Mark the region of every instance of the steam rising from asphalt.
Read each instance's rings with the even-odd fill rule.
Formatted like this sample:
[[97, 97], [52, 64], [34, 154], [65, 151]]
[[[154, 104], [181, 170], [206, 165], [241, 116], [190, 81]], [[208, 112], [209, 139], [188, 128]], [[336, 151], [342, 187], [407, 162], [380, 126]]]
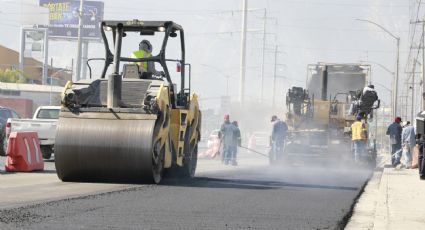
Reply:
[[[241, 148], [238, 148], [238, 160], [239, 166], [227, 166], [221, 165], [219, 159], [206, 159], [199, 162], [197, 175], [214, 178], [218, 177], [224, 179], [271, 180], [271, 181], [293, 183], [304, 183], [312, 185], [328, 185], [341, 186], [345, 185], [345, 177], [356, 177], [356, 175], [367, 173], [368, 170], [356, 167], [349, 163], [345, 163], [336, 159], [333, 161], [321, 159], [321, 157], [315, 156], [297, 159], [294, 163], [285, 163], [270, 167], [268, 158]], [[220, 100], [216, 102], [219, 110], [216, 120], [207, 120], [204, 112], [202, 129], [210, 129], [203, 133], [204, 140], [208, 138], [209, 133], [214, 129], [219, 129], [222, 123], [224, 114], [229, 114], [231, 121], [237, 120], [242, 134], [242, 145], [246, 147], [253, 147], [249, 145], [250, 139], [254, 133], [263, 133], [267, 136], [265, 141], [268, 146], [272, 127], [270, 119], [272, 115], [277, 115], [280, 119], [285, 120], [286, 104], [277, 104], [273, 108], [270, 101], [246, 100], [242, 106], [236, 101], [231, 102], [229, 108], [220, 108]], [[257, 146], [253, 149], [268, 156], [269, 149], [262, 146]], [[281, 103], [284, 99], [288, 86], [284, 89], [279, 89], [279, 94], [282, 98], [276, 101]], [[210, 173], [204, 173], [201, 171], [204, 166], [211, 169]], [[346, 88], [345, 86], [333, 85], [332, 88]], [[303, 151], [304, 155], [309, 155], [308, 148]], [[247, 84], [255, 84], [255, 82], [247, 82]], [[224, 172], [232, 170], [230, 174]]]
[[[222, 183], [231, 184], [235, 186], [263, 186], [266, 188], [279, 188], [304, 187], [322, 189], [345, 189], [353, 190], [358, 189], [358, 185], [363, 183], [366, 177], [371, 175], [372, 169], [365, 166], [358, 166], [348, 161], [342, 161], [338, 159], [331, 160], [312, 157], [310, 158], [302, 157], [293, 159], [292, 163], [283, 161], [275, 165], [270, 165], [267, 157], [239, 148], [238, 153], [238, 166], [222, 165], [219, 159], [200, 159], [198, 165], [198, 169], [197, 177], [203, 177], [223, 180]], [[255, 149], [258, 151], [267, 154], [269, 149]]]
[[[282, 162], [276, 165], [270, 166], [268, 159], [254, 152], [239, 148], [238, 153], [238, 157], [239, 167], [229, 168], [231, 166], [217, 166], [217, 171], [226, 170], [232, 170], [233, 174], [230, 175], [233, 179], [238, 178], [257, 180], [267, 180], [292, 183], [303, 183], [313, 185], [349, 186], [347, 183], [347, 178], [364, 178], [364, 175], [370, 174], [372, 169], [365, 166], [358, 166], [354, 164], [350, 156], [339, 158], [338, 155], [346, 154], [349, 150], [341, 149], [337, 149], [334, 158], [327, 158], [328, 154], [326, 149], [320, 155], [312, 153], [310, 149], [305, 146], [300, 152], [299, 157], [295, 154], [291, 161]], [[271, 132], [271, 124], [270, 119], [272, 115], [277, 115], [280, 119], [285, 120], [286, 104], [279, 104], [274, 107], [270, 106], [270, 102], [247, 101], [243, 106], [236, 103], [232, 103], [228, 111], [222, 112], [230, 114], [230, 120], [237, 120], [242, 134], [242, 144], [268, 156], [269, 149], [264, 146], [250, 146], [250, 139], [254, 133], [260, 132], [270, 136]], [[348, 98], [349, 91], [353, 91], [361, 89], [366, 85], [366, 75], [353, 73], [347, 74], [337, 72], [329, 73], [328, 86], [328, 93], [327, 97], [333, 97], [338, 93], [346, 93], [335, 98], [341, 102], [345, 102]], [[316, 79], [310, 82], [310, 98], [314, 94], [315, 99], [320, 99], [321, 87], [316, 87], [321, 85], [320, 73], [317, 73]], [[280, 96], [284, 97], [276, 101], [284, 101], [285, 93], [281, 88]], [[222, 121], [220, 115], [220, 119], [215, 127], [219, 128]], [[269, 138], [265, 141], [269, 144]], [[256, 84], [252, 82], [247, 84]], [[229, 177], [229, 174], [223, 177]], [[346, 146], [343, 148], [350, 148]]]
[[[253, 151], [249, 151], [242, 148], [238, 148], [238, 166], [234, 166], [224, 165], [220, 163], [220, 157], [213, 159], [199, 159], [197, 177], [203, 177], [227, 180], [231, 183], [236, 184], [245, 183], [266, 185], [272, 187], [296, 187], [305, 186], [313, 188], [338, 189], [342, 189], [351, 188], [363, 180], [372, 173], [372, 169], [365, 166], [357, 166], [348, 158], [343, 160], [337, 157], [329, 159], [323, 157], [327, 155], [325, 151], [322, 157], [317, 155], [310, 153], [308, 148], [303, 149], [299, 157], [295, 157], [289, 162], [284, 160], [276, 165], [270, 165], [268, 158]], [[237, 119], [235, 115], [230, 114], [232, 120], [238, 120], [240, 125], [241, 130], [244, 134], [242, 144], [245, 148], [249, 146], [249, 135], [253, 132], [262, 131], [270, 135], [271, 131], [270, 116], [259, 117], [252, 113], [244, 113], [241, 111]], [[269, 147], [259, 146], [252, 149], [268, 156]], [[207, 172], [203, 171], [208, 168]], [[336, 152], [335, 156], [339, 155]]]

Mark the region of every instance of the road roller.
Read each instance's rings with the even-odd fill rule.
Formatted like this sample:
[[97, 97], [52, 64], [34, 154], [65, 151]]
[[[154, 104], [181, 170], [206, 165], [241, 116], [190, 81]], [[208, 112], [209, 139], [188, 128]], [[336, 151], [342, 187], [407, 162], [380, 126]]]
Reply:
[[[140, 181], [144, 183], [159, 183], [164, 176], [187, 178], [194, 177], [197, 163], [198, 143], [200, 139], [201, 117], [197, 95], [191, 92], [190, 81], [190, 64], [185, 62], [185, 53], [184, 30], [179, 24], [171, 21], [153, 21], [132, 20], [128, 21], [102, 21], [101, 32], [106, 57], [89, 59], [87, 63], [90, 71], [90, 78], [67, 83], [62, 94], [62, 105], [56, 134], [55, 153], [55, 164], [58, 177], [63, 181], [89, 181], [93, 182], [106, 181]], [[138, 47], [138, 40], [126, 40], [131, 34], [142, 37], [147, 36], [156, 37], [160, 49], [158, 55], [146, 55], [141, 58], [123, 54], [123, 46], [131, 42], [130, 47]], [[92, 78], [90, 60], [101, 60], [101, 74]], [[172, 52], [177, 58], [167, 58], [167, 44], [172, 44], [178, 45], [177, 52]], [[156, 74], [145, 68], [146, 63], [152, 63], [163, 71], [155, 70]], [[176, 68], [171, 70], [172, 63]]]

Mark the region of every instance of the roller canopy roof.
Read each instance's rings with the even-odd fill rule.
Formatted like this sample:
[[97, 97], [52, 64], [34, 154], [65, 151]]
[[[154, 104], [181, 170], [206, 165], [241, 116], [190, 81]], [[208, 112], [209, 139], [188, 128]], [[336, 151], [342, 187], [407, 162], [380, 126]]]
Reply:
[[123, 26], [124, 31], [137, 31], [146, 30], [158, 32], [162, 32], [169, 27], [175, 31], [178, 30], [183, 30], [183, 29], [180, 25], [175, 23], [171, 21], [145, 21], [134, 19], [135, 20], [121, 21], [103, 21], [102, 24], [104, 26], [110, 27], [114, 30], [118, 25], [122, 24]]

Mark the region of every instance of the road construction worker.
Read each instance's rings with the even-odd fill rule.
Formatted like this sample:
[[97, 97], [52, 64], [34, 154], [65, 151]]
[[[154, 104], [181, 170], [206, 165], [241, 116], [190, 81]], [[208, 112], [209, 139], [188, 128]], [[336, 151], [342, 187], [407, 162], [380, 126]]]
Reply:
[[240, 130], [238, 126], [238, 122], [237, 121], [233, 121], [232, 124], [233, 124], [235, 129], [234, 130], [234, 134], [232, 146], [232, 149], [231, 154], [232, 152], [231, 158], [230, 160], [232, 165], [236, 166], [237, 164], [237, 154], [238, 146], [241, 146], [241, 134]]
[[361, 114], [364, 118], [369, 115], [371, 119], [373, 116], [372, 110], [375, 103], [378, 99], [378, 97], [377, 93], [374, 88], [374, 85], [369, 85], [365, 87], [364, 86], [363, 90], [358, 90], [356, 93], [356, 100], [352, 102], [352, 104], [350, 108], [350, 113], [353, 115]]
[[235, 130], [236, 130], [234, 125], [230, 122], [230, 117], [227, 113], [224, 117], [224, 122], [221, 127], [220, 132], [220, 137], [223, 147], [223, 151], [221, 155], [222, 164], [223, 163], [227, 165], [229, 162], [231, 158], [234, 142]]
[[416, 144], [416, 134], [414, 126], [410, 125], [410, 124], [409, 120], [403, 125], [402, 136], [401, 134], [402, 146], [402, 153], [404, 160], [403, 164], [402, 166], [406, 168], [411, 168], [412, 164], [412, 157], [413, 149]]
[[[142, 74], [142, 76], [146, 76], [146, 78], [150, 78], [152, 75], [157, 76], [164, 76], [164, 72], [162, 71], [156, 71], [155, 67], [155, 63], [152, 61], [148, 61], [150, 62], [144, 61], [146, 62], [136, 62], [138, 63], [135, 63], [139, 65], [139, 69]], [[142, 40], [139, 44], [139, 48], [140, 49], [133, 52], [132, 51], [131, 58], [148, 58], [152, 56], [152, 50], [153, 48], [151, 43], [147, 40]]]
[[366, 150], [368, 135], [368, 124], [362, 122], [362, 115], [357, 115], [356, 120], [351, 126], [352, 138], [352, 139], [354, 146], [354, 158], [356, 163], [361, 163], [362, 159], [366, 157]]
[[369, 115], [371, 119], [373, 116], [372, 109], [374, 104], [378, 99], [378, 97], [377, 93], [374, 88], [374, 85], [368, 85], [363, 89], [362, 94], [360, 98], [360, 109], [359, 113], [364, 113], [366, 116]]
[[390, 136], [391, 152], [391, 161], [393, 166], [397, 166], [400, 162], [401, 148], [402, 148], [401, 143], [402, 145], [401, 138], [402, 132], [402, 128], [400, 124], [403, 120], [399, 117], [396, 117], [393, 123], [390, 125], [388, 127], [386, 134]]
[[272, 115], [271, 122], [273, 122], [273, 125], [271, 139], [271, 152], [273, 155], [271, 161], [276, 160], [281, 158], [283, 154], [284, 143], [287, 130], [288, 130], [287, 124], [283, 121], [281, 121], [276, 115]]

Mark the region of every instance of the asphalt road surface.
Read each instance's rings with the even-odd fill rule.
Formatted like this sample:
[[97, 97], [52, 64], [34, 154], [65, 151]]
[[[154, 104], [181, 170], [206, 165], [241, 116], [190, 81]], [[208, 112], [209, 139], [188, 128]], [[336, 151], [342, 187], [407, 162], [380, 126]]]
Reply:
[[[119, 184], [64, 183], [58, 180], [55, 174], [53, 161], [46, 162], [47, 171], [43, 173], [0, 173], [0, 229], [342, 229], [350, 213], [353, 204], [372, 171], [364, 168], [352, 168], [335, 164], [329, 164], [324, 166], [302, 165], [268, 167], [267, 159], [252, 153], [240, 152], [239, 166], [223, 166], [218, 160], [200, 159], [196, 178], [191, 180], [166, 179], [161, 185]], [[0, 158], [2, 164], [5, 158]]]

